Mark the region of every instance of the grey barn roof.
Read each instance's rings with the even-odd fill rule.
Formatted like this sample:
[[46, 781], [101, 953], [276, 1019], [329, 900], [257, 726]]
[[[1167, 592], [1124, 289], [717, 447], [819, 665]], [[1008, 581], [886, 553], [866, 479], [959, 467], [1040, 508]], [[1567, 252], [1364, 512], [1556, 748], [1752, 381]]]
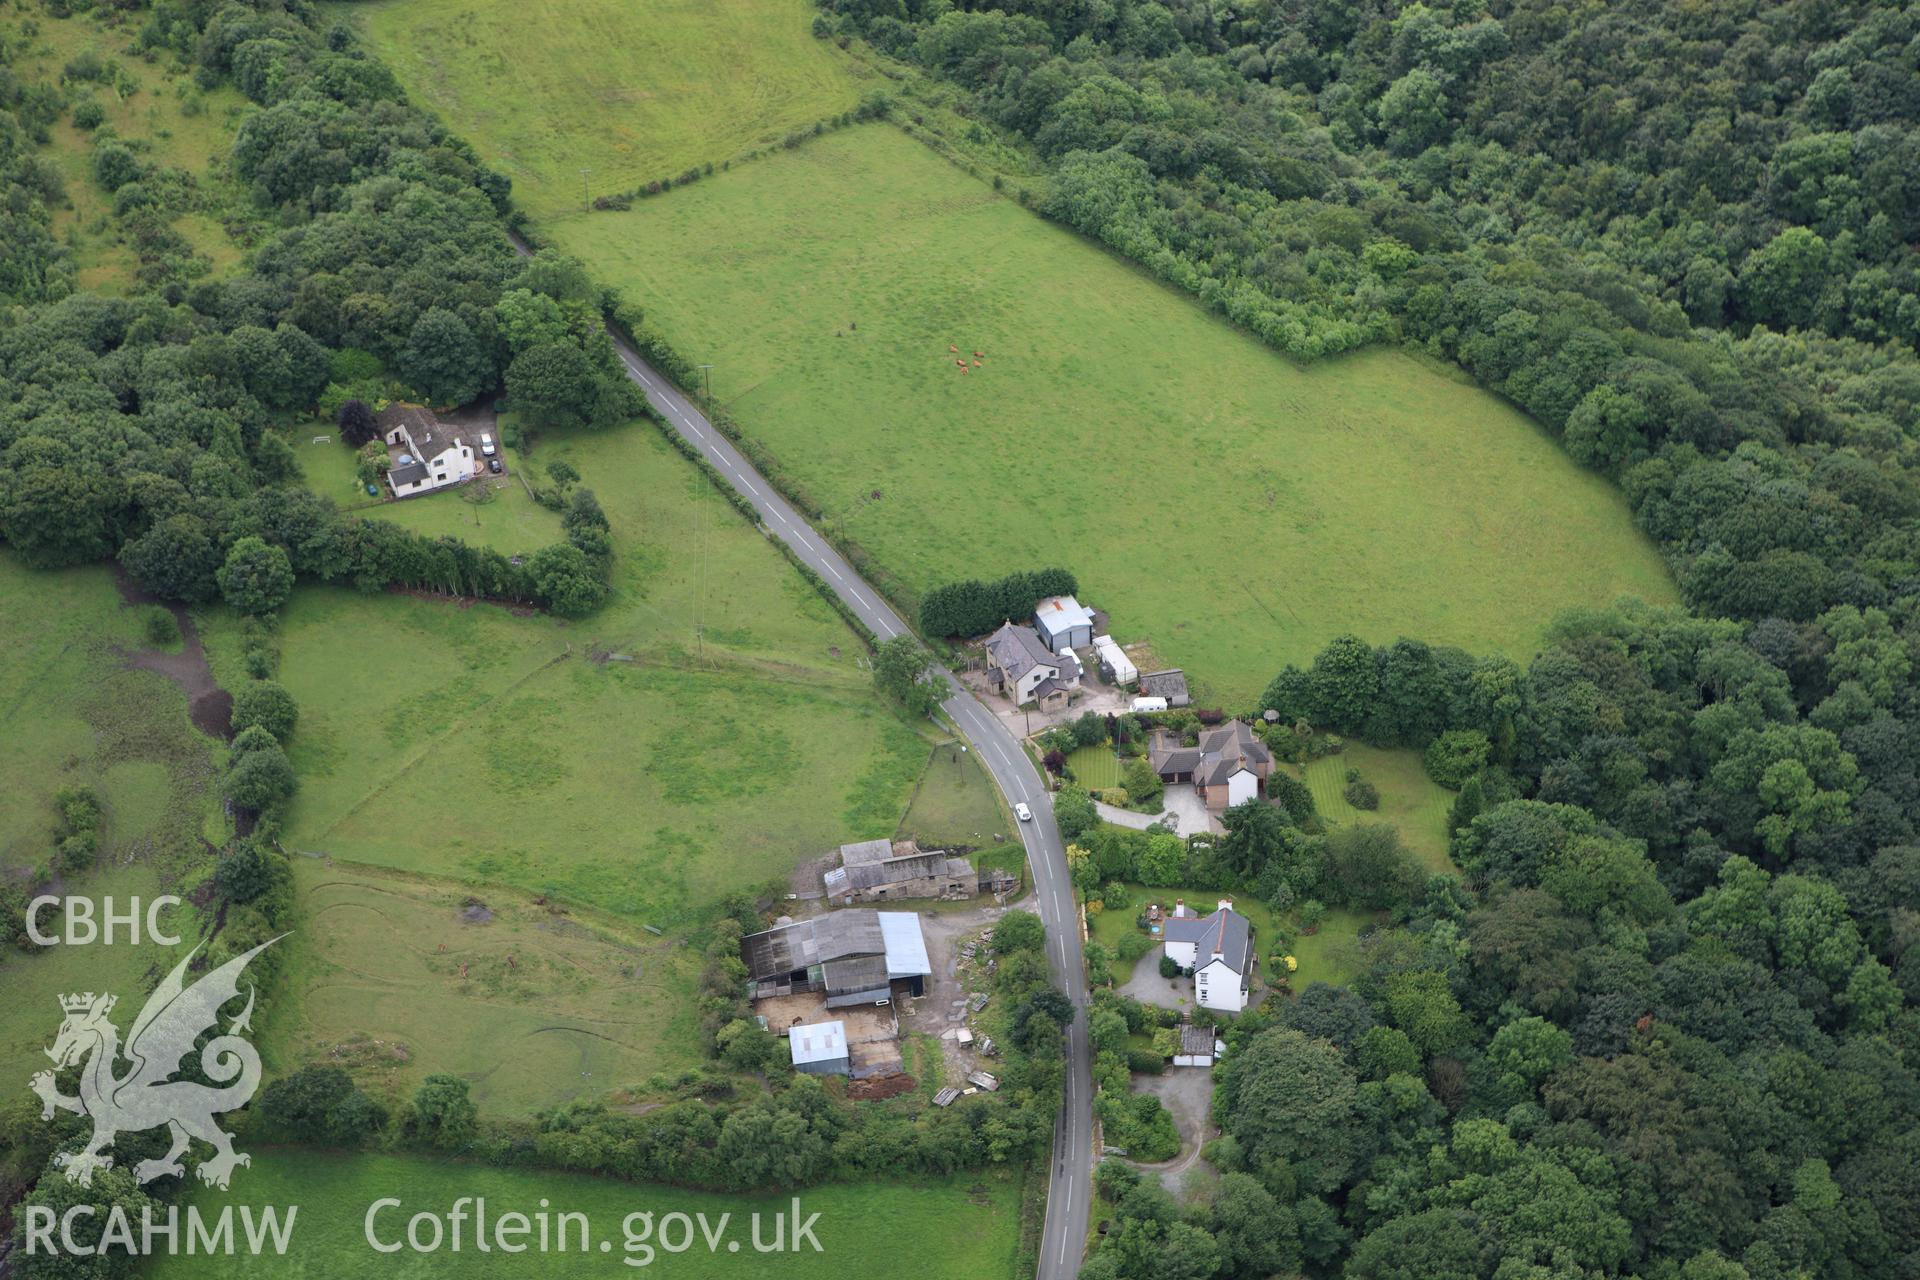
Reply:
[[864, 891], [926, 877], [963, 877], [971, 874], [971, 866], [963, 859], [949, 857], [943, 851], [931, 851], [862, 864], [851, 864], [827, 873], [826, 882], [836, 893], [851, 890]]
[[792, 973], [819, 965], [830, 996], [853, 990], [884, 989], [891, 978], [930, 975], [931, 969], [917, 917], [909, 912], [880, 912], [867, 907], [828, 913], [747, 936], [741, 941], [741, 952], [751, 978], [757, 981], [783, 978]]
[[884, 956], [885, 946], [876, 913], [868, 909], [831, 913], [750, 935], [741, 941], [742, 955], [751, 976], [757, 980], [783, 976], [792, 972], [852, 956]]

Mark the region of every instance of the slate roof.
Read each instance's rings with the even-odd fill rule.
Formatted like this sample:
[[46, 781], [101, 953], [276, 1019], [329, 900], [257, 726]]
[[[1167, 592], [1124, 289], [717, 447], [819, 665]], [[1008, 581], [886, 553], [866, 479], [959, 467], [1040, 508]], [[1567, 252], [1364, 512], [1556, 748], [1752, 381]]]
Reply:
[[1007, 622], [987, 640], [986, 645], [996, 664], [1006, 671], [1010, 678], [1017, 681], [1036, 666], [1059, 668], [1062, 659], [1051, 652], [1033, 628]]
[[1185, 1024], [1180, 1027], [1180, 1053], [1184, 1055], [1201, 1055], [1212, 1056], [1215, 1051], [1215, 1033], [1212, 1027]]
[[1191, 774], [1199, 767], [1202, 761], [1201, 748], [1181, 746], [1178, 738], [1170, 733], [1162, 731], [1155, 734], [1149, 744], [1149, 763], [1158, 775]]
[[392, 468], [387, 473], [390, 483], [397, 487], [416, 483], [428, 477], [428, 466], [423, 462], [417, 460], [404, 466]]
[[1194, 781], [1202, 786], [1226, 781], [1242, 768], [1272, 763], [1270, 751], [1243, 722], [1235, 720], [1213, 729], [1203, 730], [1199, 737], [1200, 765], [1194, 772]]
[[1250, 969], [1252, 934], [1250, 921], [1230, 907], [1223, 907], [1204, 917], [1168, 918], [1163, 925], [1163, 939], [1168, 942], [1192, 943], [1196, 945], [1195, 969], [1203, 967], [1214, 959], [1216, 946], [1221, 960], [1243, 977]]
[[963, 859], [950, 857], [943, 851], [926, 851], [876, 861], [852, 862], [827, 872], [823, 879], [830, 892], [843, 893], [852, 890], [864, 891], [920, 878], [941, 876], [964, 877], [972, 874], [972, 866]]

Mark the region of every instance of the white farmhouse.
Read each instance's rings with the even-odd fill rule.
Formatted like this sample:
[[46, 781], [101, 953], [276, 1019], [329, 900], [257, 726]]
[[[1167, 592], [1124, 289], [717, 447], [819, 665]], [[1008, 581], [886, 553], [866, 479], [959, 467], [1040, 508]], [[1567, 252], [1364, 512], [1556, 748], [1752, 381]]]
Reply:
[[1164, 951], [1181, 969], [1194, 974], [1196, 1003], [1204, 1007], [1237, 1013], [1246, 1007], [1255, 960], [1253, 930], [1247, 918], [1233, 910], [1230, 898], [1219, 901], [1216, 911], [1202, 918], [1178, 910], [1163, 923]]
[[396, 497], [406, 497], [465, 482], [478, 472], [473, 448], [456, 430], [440, 422], [428, 408], [395, 402], [379, 413], [377, 421], [394, 464], [387, 473], [388, 483]]

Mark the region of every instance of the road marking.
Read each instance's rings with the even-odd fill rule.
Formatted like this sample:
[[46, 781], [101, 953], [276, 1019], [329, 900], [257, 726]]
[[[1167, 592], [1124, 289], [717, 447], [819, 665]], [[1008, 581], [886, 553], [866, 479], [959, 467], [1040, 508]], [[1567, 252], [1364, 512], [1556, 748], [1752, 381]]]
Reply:
[[742, 482], [756, 497], [761, 496], [760, 491], [748, 480], [743, 476]]
[[831, 562], [826, 562], [825, 566], [836, 580], [845, 581], [837, 570], [833, 566]]

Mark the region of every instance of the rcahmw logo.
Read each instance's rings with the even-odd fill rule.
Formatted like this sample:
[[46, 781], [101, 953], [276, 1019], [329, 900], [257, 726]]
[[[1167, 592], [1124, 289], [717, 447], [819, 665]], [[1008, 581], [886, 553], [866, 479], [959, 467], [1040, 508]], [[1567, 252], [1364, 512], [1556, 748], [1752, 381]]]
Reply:
[[[189, 987], [182, 981], [197, 947], [174, 967], [135, 1017], [123, 1045], [111, 1016], [117, 997], [89, 992], [59, 997], [64, 1017], [48, 1055], [58, 1071], [78, 1068], [77, 1094], [60, 1093], [55, 1070], [37, 1072], [29, 1086], [42, 1100], [43, 1121], [60, 1109], [91, 1119], [93, 1132], [79, 1149], [58, 1152], [51, 1163], [73, 1183], [91, 1187], [96, 1172], [113, 1167], [111, 1148], [118, 1135], [165, 1127], [172, 1141], [164, 1156], [140, 1161], [131, 1171], [137, 1184], [186, 1173], [182, 1159], [198, 1140], [213, 1150], [193, 1168], [202, 1183], [225, 1190], [237, 1168], [250, 1164], [215, 1118], [247, 1104], [259, 1086], [262, 1068], [257, 1053], [240, 1033], [249, 1031], [255, 993], [249, 984], [244, 1008], [197, 1052], [198, 1073], [208, 1082], [174, 1079], [203, 1033], [217, 1029], [223, 1007], [239, 997], [240, 978], [249, 963], [277, 937], [226, 962]], [[25, 1207], [26, 1252], [89, 1254], [114, 1249], [145, 1253], [157, 1243], [169, 1251], [231, 1252], [234, 1239], [230, 1209], [209, 1217], [189, 1205], [183, 1232], [178, 1209], [145, 1209], [137, 1231], [124, 1207], [78, 1204], [57, 1216], [49, 1206]], [[298, 1208], [263, 1210], [258, 1219], [249, 1205], [240, 1214], [249, 1250], [285, 1249]], [[86, 1244], [90, 1220], [104, 1217], [98, 1243]], [[114, 1072], [121, 1059], [130, 1064], [123, 1073]]]

